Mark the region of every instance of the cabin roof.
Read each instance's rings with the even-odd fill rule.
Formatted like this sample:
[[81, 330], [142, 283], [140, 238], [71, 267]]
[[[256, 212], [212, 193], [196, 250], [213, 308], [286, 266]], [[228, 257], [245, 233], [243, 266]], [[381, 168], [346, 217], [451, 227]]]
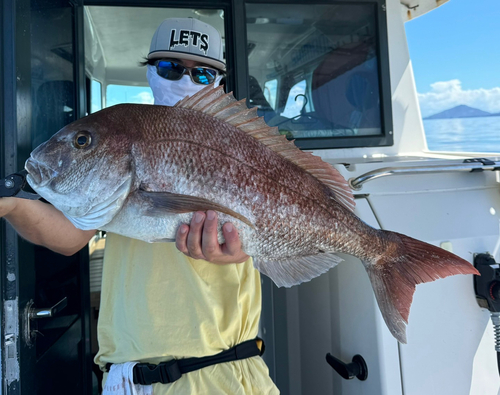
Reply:
[[435, 9], [444, 4], [450, 0], [400, 0], [402, 7], [402, 12], [406, 21], [411, 20]]

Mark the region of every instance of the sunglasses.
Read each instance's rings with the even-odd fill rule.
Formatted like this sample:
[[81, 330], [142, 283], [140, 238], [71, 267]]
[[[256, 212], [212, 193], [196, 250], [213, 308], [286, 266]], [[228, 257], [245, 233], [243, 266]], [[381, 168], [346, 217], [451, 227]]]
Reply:
[[157, 70], [157, 74], [164, 79], [175, 81], [180, 80], [187, 71], [192, 81], [197, 84], [205, 85], [209, 85], [213, 83], [219, 74], [218, 70], [203, 66], [187, 67], [173, 61], [159, 60], [155, 62], [155, 64]]

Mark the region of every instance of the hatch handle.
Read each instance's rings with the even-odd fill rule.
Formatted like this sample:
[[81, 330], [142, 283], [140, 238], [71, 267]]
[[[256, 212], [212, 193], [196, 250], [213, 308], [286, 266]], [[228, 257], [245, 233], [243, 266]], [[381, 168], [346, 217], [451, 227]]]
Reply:
[[67, 297], [64, 297], [63, 299], [53, 306], [49, 308], [39, 308], [37, 309], [31, 308], [28, 314], [29, 319], [31, 320], [43, 318], [49, 318], [54, 316], [66, 307], [68, 303]]
[[9, 175], [3, 179], [0, 179], [0, 197], [13, 197], [34, 200], [40, 199], [40, 196], [38, 194], [30, 192], [26, 179], [28, 172], [24, 169], [16, 173]]
[[347, 364], [335, 357], [328, 353], [326, 356], [326, 360], [335, 371], [342, 377], [347, 380], [353, 379], [355, 377], [362, 381], [366, 380], [368, 376], [368, 370], [367, 365], [363, 357], [358, 354], [353, 357], [351, 363]]

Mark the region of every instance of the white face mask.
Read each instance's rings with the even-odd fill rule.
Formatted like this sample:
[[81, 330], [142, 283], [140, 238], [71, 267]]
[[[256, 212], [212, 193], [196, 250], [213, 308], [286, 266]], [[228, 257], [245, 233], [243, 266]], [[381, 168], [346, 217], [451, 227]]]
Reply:
[[[148, 64], [147, 69], [147, 78], [153, 93], [155, 105], [161, 105], [172, 106], [187, 96], [191, 96], [203, 89], [207, 85], [196, 84], [192, 81], [190, 76], [186, 74], [179, 80], [173, 81], [162, 78], [157, 74], [156, 67]], [[220, 74], [212, 85], [214, 88], [218, 86], [222, 77]]]

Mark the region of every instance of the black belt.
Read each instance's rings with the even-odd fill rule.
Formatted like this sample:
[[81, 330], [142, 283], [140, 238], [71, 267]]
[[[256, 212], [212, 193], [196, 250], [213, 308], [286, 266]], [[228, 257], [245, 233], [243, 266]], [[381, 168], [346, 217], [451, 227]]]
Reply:
[[[133, 380], [135, 384], [148, 385], [156, 383], [168, 384], [178, 380], [183, 374], [197, 370], [209, 366], [221, 363], [244, 359], [263, 354], [265, 347], [262, 339], [257, 338], [252, 340], [246, 341], [232, 348], [215, 355], [197, 358], [196, 357], [169, 361], [158, 364], [139, 363], [134, 366], [133, 371]], [[106, 368], [109, 371], [111, 364], [107, 363]]]

